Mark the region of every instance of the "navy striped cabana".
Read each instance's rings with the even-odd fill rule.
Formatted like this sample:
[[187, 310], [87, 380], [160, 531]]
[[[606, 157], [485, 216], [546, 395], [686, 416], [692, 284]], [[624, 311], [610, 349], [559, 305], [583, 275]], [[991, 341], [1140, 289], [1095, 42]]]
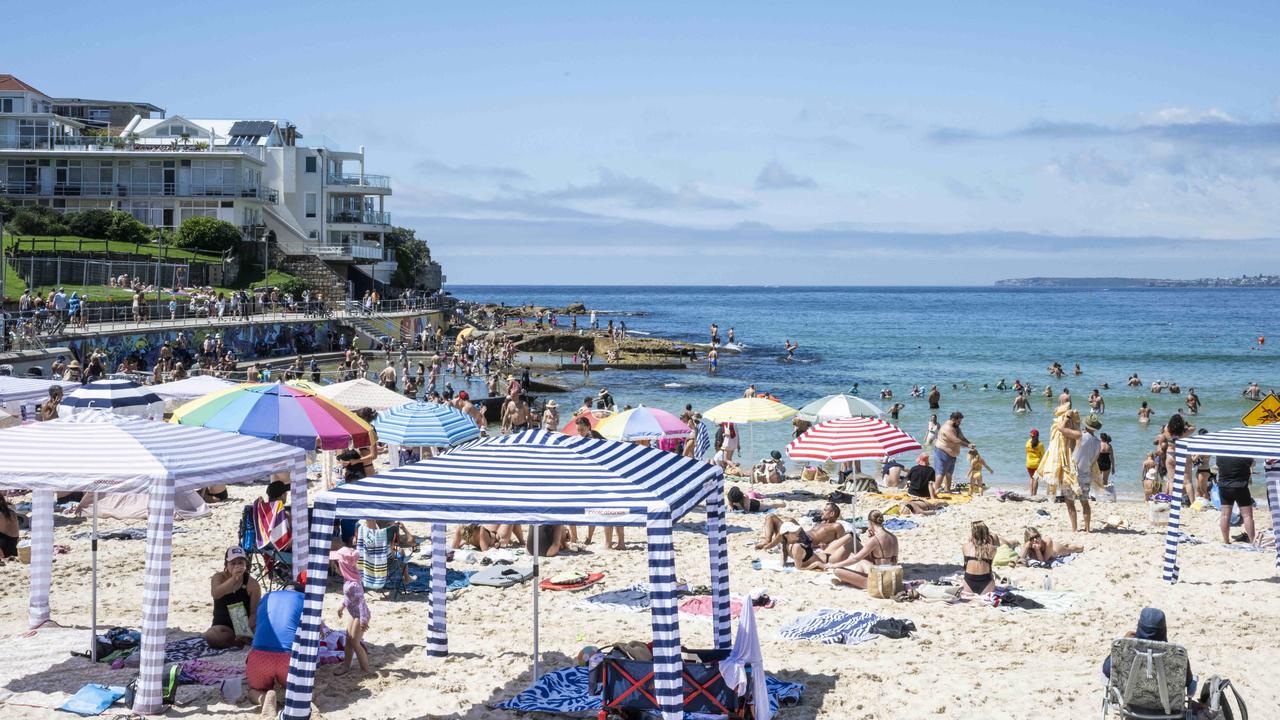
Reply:
[[[1180, 529], [1181, 502], [1177, 500], [1183, 496], [1188, 455], [1208, 455], [1255, 458], [1264, 460], [1266, 492], [1274, 526], [1280, 529], [1280, 440], [1280, 423], [1260, 426], [1235, 428], [1181, 439], [1176, 442], [1174, 479], [1171, 493], [1175, 500], [1171, 504], [1163, 562], [1163, 580], [1171, 584], [1177, 582], [1179, 575], [1177, 560], [1178, 544], [1181, 536]], [[1280, 543], [1278, 543], [1276, 565], [1280, 569]]]
[[445, 618], [445, 523], [474, 523], [644, 526], [647, 532], [656, 690], [666, 719], [682, 718], [682, 680], [672, 523], [705, 500], [714, 611], [713, 622], [716, 648], [726, 648], [731, 644], [727, 545], [725, 540], [723, 474], [719, 467], [640, 445], [534, 430], [480, 440], [436, 457], [340, 486], [315, 497], [305, 604], [294, 644], [283, 717], [302, 719], [310, 716], [324, 594], [328, 572], [327, 554], [335, 517], [430, 522], [432, 545], [430, 622], [427, 633], [427, 655], [447, 655]]

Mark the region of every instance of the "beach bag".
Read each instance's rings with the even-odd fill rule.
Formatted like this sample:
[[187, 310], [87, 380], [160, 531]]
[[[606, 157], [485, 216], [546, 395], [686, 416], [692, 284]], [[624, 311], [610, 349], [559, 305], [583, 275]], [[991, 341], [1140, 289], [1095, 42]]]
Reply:
[[912, 621], [893, 618], [886, 618], [877, 621], [869, 627], [869, 633], [879, 634], [892, 639], [903, 639], [909, 637], [911, 633], [916, 631], [916, 627]]
[[[1199, 705], [1194, 716], [1195, 720], [1247, 720], [1248, 716], [1244, 701], [1230, 680], [1216, 676], [1212, 676], [1200, 687]], [[1228, 702], [1229, 698], [1227, 691], [1234, 697], [1237, 710], [1233, 710]]]
[[878, 599], [890, 599], [904, 590], [903, 573], [902, 565], [875, 565], [869, 570], [867, 582], [867, 591], [869, 596]]
[[86, 717], [99, 715], [112, 705], [117, 700], [126, 696], [126, 688], [96, 684], [86, 684], [58, 709]]
[[836, 504], [845, 504], [852, 503], [854, 499], [850, 493], [839, 490], [835, 490], [830, 493], [827, 498], [828, 502]]

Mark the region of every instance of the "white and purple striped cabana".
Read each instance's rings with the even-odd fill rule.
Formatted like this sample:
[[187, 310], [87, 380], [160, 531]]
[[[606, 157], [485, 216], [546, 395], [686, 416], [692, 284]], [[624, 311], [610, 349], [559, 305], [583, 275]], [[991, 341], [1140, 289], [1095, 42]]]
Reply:
[[53, 386], [63, 387], [64, 393], [72, 390], [80, 386], [79, 382], [33, 378], [26, 378], [7, 376], [0, 376], [0, 407], [15, 415], [22, 413], [24, 408], [31, 408], [44, 402], [49, 396], [49, 388]]
[[[1178, 545], [1181, 539], [1180, 522], [1187, 460], [1190, 455], [1209, 455], [1253, 458], [1263, 460], [1266, 491], [1274, 526], [1280, 529], [1280, 423], [1259, 426], [1234, 428], [1181, 439], [1176, 442], [1175, 455], [1175, 471], [1171, 493], [1175, 500], [1171, 502], [1163, 560], [1163, 581], [1175, 584], [1180, 576], [1177, 558]], [[1280, 569], [1280, 543], [1278, 543], [1276, 565]]]
[[[445, 613], [445, 523], [477, 523], [642, 526], [647, 530], [656, 691], [666, 719], [682, 718], [682, 678], [672, 523], [705, 500], [706, 504], [715, 645], [726, 649], [731, 643], [727, 545], [725, 540], [723, 474], [719, 467], [660, 450], [627, 443], [532, 430], [506, 436], [479, 440], [436, 457], [337, 487], [315, 497], [305, 603], [294, 645], [283, 717], [300, 719], [309, 717], [316, 672], [320, 623], [329, 567], [327, 558], [335, 517], [431, 522], [432, 559], [430, 620], [426, 628], [426, 653], [432, 656], [447, 656]], [[538, 579], [534, 568], [535, 618]], [[537, 626], [535, 621], [535, 681]]]
[[302, 450], [270, 441], [199, 427], [176, 425], [117, 415], [104, 410], [90, 410], [72, 417], [0, 430], [0, 457], [7, 459], [0, 467], [0, 488], [32, 490], [30, 626], [36, 627], [50, 619], [49, 599], [53, 552], [53, 511], [56, 493], [78, 491], [149, 495], [139, 683], [132, 710], [143, 715], [162, 712], [161, 694], [169, 600], [171, 548], [175, 493], [214, 485], [261, 481], [274, 472], [290, 473], [294, 558], [306, 557], [308, 542], [305, 454]]

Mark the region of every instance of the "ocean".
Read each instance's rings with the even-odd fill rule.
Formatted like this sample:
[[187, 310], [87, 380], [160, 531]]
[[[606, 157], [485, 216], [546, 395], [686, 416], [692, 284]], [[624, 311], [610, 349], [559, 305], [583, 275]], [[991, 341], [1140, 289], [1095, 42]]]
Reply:
[[[1117, 490], [1130, 496], [1141, 492], [1140, 465], [1160, 424], [1184, 404], [1187, 390], [1194, 387], [1204, 407], [1191, 422], [1211, 430], [1237, 426], [1253, 403], [1240, 395], [1249, 382], [1280, 388], [1276, 343], [1280, 343], [1280, 289], [1063, 289], [915, 287], [448, 286], [453, 295], [468, 301], [559, 306], [578, 301], [603, 312], [600, 322], [625, 320], [629, 332], [706, 344], [711, 322], [719, 324], [722, 340], [731, 326], [744, 352], [722, 355], [717, 375], [709, 375], [704, 364], [681, 371], [595, 371], [585, 387], [578, 371], [556, 375], [575, 390], [560, 402], [563, 415], [577, 407], [583, 395], [605, 385], [619, 404], [650, 405], [678, 413], [689, 402], [700, 411], [740, 396], [749, 382], [794, 407], [859, 384], [861, 396], [886, 408], [893, 402], [903, 402], [899, 425], [920, 440], [931, 416], [926, 400], [910, 398], [910, 386], [937, 384], [942, 392], [941, 420], [955, 409], [965, 413], [964, 430], [996, 472], [986, 480], [994, 487], [1026, 487], [1023, 447], [1030, 428], [1039, 428], [1046, 442], [1052, 403], [1038, 394], [1046, 386], [1070, 388], [1077, 408], [1086, 409], [1088, 392], [1109, 382], [1102, 432], [1111, 436], [1117, 463]], [[742, 428], [744, 441], [752, 437], [757, 458], [790, 441], [789, 421]], [[993, 389], [1000, 380], [1034, 385], [1031, 414], [1012, 413], [1013, 392]], [[1179, 383], [1183, 395], [1151, 394], [1147, 385], [1157, 379]], [[1137, 410], [1144, 400], [1156, 411], [1148, 428], [1137, 421]], [[1069, 372], [1062, 380], [1051, 377], [1046, 368], [1056, 360]], [[786, 340], [800, 343], [793, 363], [784, 362]], [[1144, 381], [1139, 389], [1124, 386], [1132, 372]], [[893, 401], [878, 400], [883, 388], [893, 389]], [[1073, 364], [1080, 363], [1083, 375], [1072, 376]], [[1259, 346], [1258, 337], [1274, 337], [1273, 342]]]

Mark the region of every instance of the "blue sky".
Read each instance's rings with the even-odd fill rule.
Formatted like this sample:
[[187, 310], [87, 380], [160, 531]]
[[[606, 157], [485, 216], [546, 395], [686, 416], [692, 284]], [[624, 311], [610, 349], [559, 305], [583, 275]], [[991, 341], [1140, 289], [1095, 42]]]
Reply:
[[[393, 175], [392, 219], [419, 229], [452, 282], [609, 283], [977, 283], [1024, 275], [1194, 276], [1277, 271], [1280, 206], [1280, 7], [1273, 4], [1133, 3], [914, 3], [903, 9], [888, 3], [324, 3], [134, 4], [128, 13], [103, 13], [99, 4], [60, 3], [55, 32], [6, 35], [3, 68], [53, 95], [108, 96], [151, 101], [173, 113], [197, 117], [285, 117], [343, 147], [367, 147], [369, 171]], [[53, 27], [42, 9], [25, 3], [5, 13], [16, 27]]]

